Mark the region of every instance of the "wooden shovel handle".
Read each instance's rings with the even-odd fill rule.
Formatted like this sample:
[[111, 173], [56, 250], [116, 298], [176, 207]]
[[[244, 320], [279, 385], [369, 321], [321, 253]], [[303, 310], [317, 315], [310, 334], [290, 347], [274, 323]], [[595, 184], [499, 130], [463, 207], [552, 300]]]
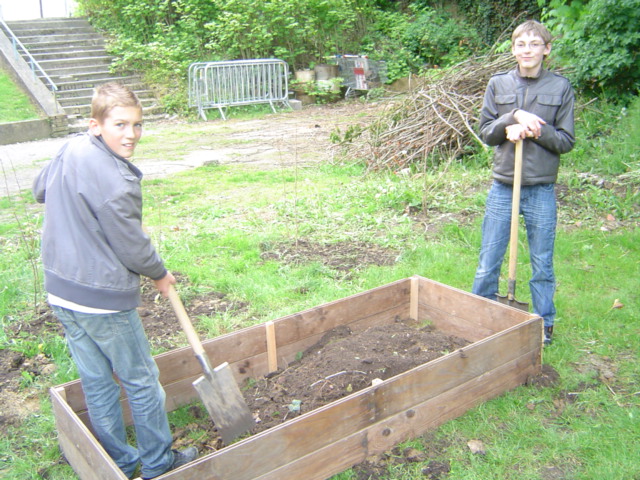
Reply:
[[171, 304], [190, 345], [192, 348], [196, 356], [200, 356], [204, 355], [204, 348], [192, 324], [181, 300], [172, 284], [170, 285], [168, 294]]
[[515, 286], [517, 258], [520, 199], [522, 171], [523, 158], [523, 140], [518, 140], [515, 144], [515, 155], [514, 168], [513, 189], [510, 238], [509, 263], [509, 269], [508, 278], [510, 287], [508, 293], [511, 298], [516, 293], [512, 291], [511, 285]]

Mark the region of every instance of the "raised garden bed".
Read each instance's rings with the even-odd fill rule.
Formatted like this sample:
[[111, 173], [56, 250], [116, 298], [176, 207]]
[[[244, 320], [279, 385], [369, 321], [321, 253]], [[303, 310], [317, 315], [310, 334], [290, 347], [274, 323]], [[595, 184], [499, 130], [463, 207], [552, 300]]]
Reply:
[[[282, 368], [336, 327], [347, 326], [352, 332], [363, 331], [373, 326], [388, 325], [405, 318], [431, 323], [439, 331], [469, 341], [468, 345], [402, 373], [204, 456], [186, 466], [156, 478], [182, 480], [325, 479], [390, 448], [462, 414], [471, 408], [521, 384], [541, 371], [542, 321], [540, 317], [490, 301], [422, 277], [414, 276], [273, 321], [278, 366]], [[127, 479], [92, 435], [80, 382], [74, 381], [52, 388], [51, 395], [61, 448], [65, 456], [81, 479]], [[212, 365], [229, 362], [239, 383], [263, 377], [270, 372], [265, 325], [257, 325], [203, 342]], [[171, 411], [200, 399], [191, 384], [202, 372], [190, 348], [181, 348], [156, 356], [167, 398], [167, 410]]]

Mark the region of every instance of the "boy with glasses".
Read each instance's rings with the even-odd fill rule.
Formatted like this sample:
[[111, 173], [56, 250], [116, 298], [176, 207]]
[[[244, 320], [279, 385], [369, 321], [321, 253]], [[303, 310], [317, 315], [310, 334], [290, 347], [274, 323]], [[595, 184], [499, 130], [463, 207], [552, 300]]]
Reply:
[[512, 35], [512, 51], [518, 66], [511, 71], [494, 75], [490, 80], [486, 89], [480, 120], [480, 138], [488, 145], [494, 147], [493, 182], [488, 195], [482, 230], [482, 242], [478, 265], [472, 288], [473, 293], [495, 300], [498, 292], [500, 270], [510, 237], [510, 231], [515, 142], [523, 140], [523, 162], [520, 213], [524, 216], [530, 253], [532, 276], [529, 282], [534, 312], [544, 319], [544, 345], [551, 344], [556, 311], [554, 303], [555, 283], [553, 256], [556, 228], [556, 202], [554, 185], [557, 180], [560, 154], [569, 152], [574, 147], [574, 95], [569, 80], [544, 68], [543, 61], [551, 50], [551, 34], [541, 23], [531, 20], [517, 26]]

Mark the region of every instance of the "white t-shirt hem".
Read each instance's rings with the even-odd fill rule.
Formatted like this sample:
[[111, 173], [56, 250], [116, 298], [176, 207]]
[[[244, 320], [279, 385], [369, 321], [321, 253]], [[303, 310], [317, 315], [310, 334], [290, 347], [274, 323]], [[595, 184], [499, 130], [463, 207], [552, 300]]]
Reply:
[[116, 313], [119, 311], [115, 310], [99, 309], [78, 304], [61, 298], [49, 293], [48, 296], [48, 304], [53, 305], [60, 307], [70, 310], [82, 313], [95, 314], [103, 314]]

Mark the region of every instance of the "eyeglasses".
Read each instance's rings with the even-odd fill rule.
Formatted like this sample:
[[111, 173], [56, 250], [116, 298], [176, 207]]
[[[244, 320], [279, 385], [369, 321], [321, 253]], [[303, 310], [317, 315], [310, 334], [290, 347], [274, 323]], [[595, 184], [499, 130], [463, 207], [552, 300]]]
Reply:
[[540, 42], [523, 43], [519, 42], [514, 45], [515, 50], [527, 50], [525, 49], [537, 50], [545, 46], [547, 44]]

